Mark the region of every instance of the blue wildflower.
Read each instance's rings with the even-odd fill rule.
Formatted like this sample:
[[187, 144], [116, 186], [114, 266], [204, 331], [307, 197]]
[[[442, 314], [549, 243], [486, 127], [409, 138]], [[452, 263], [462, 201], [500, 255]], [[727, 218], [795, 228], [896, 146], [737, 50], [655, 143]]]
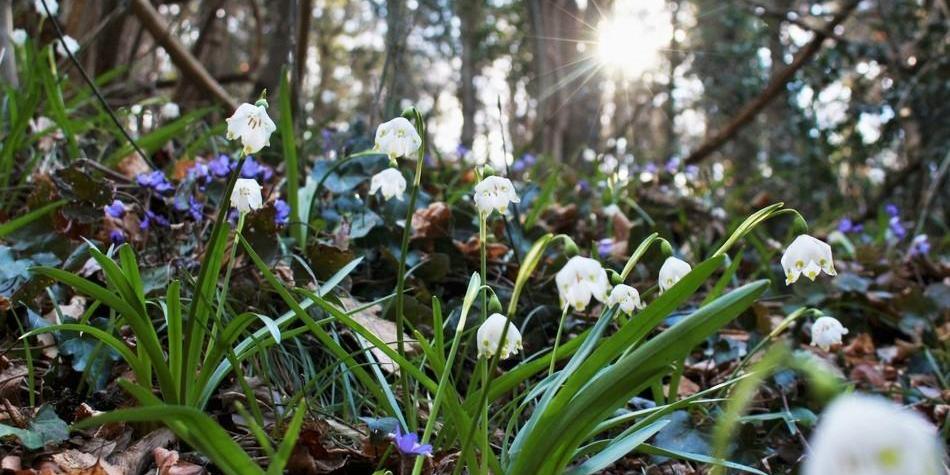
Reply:
[[525, 153], [521, 158], [528, 167], [532, 166], [536, 163], [537, 159], [536, 156], [530, 153]]
[[118, 245], [126, 242], [126, 238], [124, 234], [121, 230], [117, 229], [112, 229], [109, 234], [110, 241], [114, 244]]
[[241, 178], [251, 178], [260, 179], [263, 181], [268, 181], [273, 175], [273, 169], [256, 161], [252, 156], [248, 156], [244, 163], [241, 170]]
[[907, 231], [901, 222], [900, 217], [895, 215], [890, 218], [889, 223], [889, 228], [892, 233], [898, 240], [902, 239], [907, 236]]
[[289, 223], [290, 214], [291, 210], [287, 202], [281, 199], [277, 199], [274, 203], [275, 211], [275, 222], [280, 225], [285, 225]]
[[675, 173], [678, 169], [680, 164], [680, 160], [678, 157], [674, 157], [667, 161], [664, 167], [667, 172], [671, 174]]
[[126, 209], [124, 203], [117, 199], [113, 201], [113, 203], [104, 207], [105, 212], [108, 216], [116, 219], [120, 219], [124, 216]]
[[605, 238], [598, 241], [597, 249], [598, 253], [601, 258], [605, 258], [610, 255], [611, 251], [612, 251], [614, 242], [613, 239]]
[[918, 256], [922, 256], [928, 254], [930, 251], [931, 247], [928, 236], [925, 234], [921, 234], [916, 236], [915, 236], [912, 242], [912, 246], [910, 251], [911, 255]]
[[229, 156], [222, 154], [208, 163], [208, 168], [213, 175], [220, 178], [227, 177], [232, 169], [233, 165]]
[[140, 229], [145, 230], [152, 226], [152, 223], [158, 227], [164, 227], [166, 228], [170, 226], [168, 219], [151, 211], [152, 210], [146, 210], [145, 215], [140, 224]]
[[430, 456], [433, 448], [431, 444], [419, 444], [417, 434], [413, 433], [403, 434], [398, 423], [393, 435], [395, 444], [398, 451], [405, 456]]
[[863, 230], [863, 225], [854, 223], [850, 218], [843, 218], [839, 223], [838, 227], [838, 231], [847, 234], [851, 233], [854, 234], [861, 233]]
[[590, 185], [588, 181], [584, 179], [582, 179], [577, 182], [577, 186], [580, 192], [586, 192], [590, 190]]
[[463, 144], [459, 144], [456, 148], [456, 154], [458, 158], [464, 158], [470, 151], [470, 149], [464, 145]]
[[895, 205], [891, 203], [887, 203], [885, 207], [885, 210], [888, 215], [892, 217], [897, 217], [899, 214], [899, 208]]
[[150, 173], [144, 173], [137, 175], [136, 180], [139, 185], [146, 188], [149, 188], [160, 194], [165, 194], [174, 190], [174, 186], [169, 182], [162, 171], [155, 171]]
[[658, 168], [657, 167], [653, 162], [648, 162], [644, 167], [644, 171], [651, 174], [656, 174]]
[[194, 196], [189, 196], [189, 206], [188, 211], [192, 218], [197, 222], [201, 222], [204, 216], [203, 213], [204, 203], [197, 200]]
[[695, 165], [687, 165], [685, 168], [685, 173], [688, 179], [695, 180], [699, 175], [699, 167]]
[[523, 172], [527, 167], [527, 166], [526, 162], [522, 159], [518, 159], [513, 162], [511, 169], [512, 171], [518, 173]]
[[192, 167], [188, 169], [187, 174], [189, 178], [202, 186], [207, 185], [212, 179], [211, 173], [208, 165], [196, 162]]

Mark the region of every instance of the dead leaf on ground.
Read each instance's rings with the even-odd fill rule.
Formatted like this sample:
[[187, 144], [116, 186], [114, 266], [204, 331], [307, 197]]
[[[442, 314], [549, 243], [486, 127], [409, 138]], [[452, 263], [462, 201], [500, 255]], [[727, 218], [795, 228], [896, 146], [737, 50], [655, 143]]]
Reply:
[[173, 450], [169, 450], [159, 447], [154, 449], [153, 454], [157, 468], [158, 475], [198, 475], [206, 472], [203, 467], [192, 463], [180, 460], [179, 452]]
[[[463, 243], [459, 241], [454, 241], [456, 248], [469, 259], [476, 260], [480, 259], [480, 245], [478, 236], [472, 236], [470, 239]], [[486, 256], [489, 261], [495, 261], [499, 259], [507, 253], [509, 249], [506, 245], [499, 243], [489, 243], [486, 247]]]
[[99, 457], [73, 449], [52, 455], [52, 460], [57, 464], [62, 474], [69, 475], [125, 475], [123, 470], [110, 464]]
[[150, 172], [151, 170], [149, 166], [138, 153], [133, 153], [121, 160], [116, 167], [117, 171], [131, 180], [135, 179], [137, 175]]
[[449, 206], [443, 202], [433, 202], [428, 207], [415, 210], [411, 222], [413, 232], [412, 239], [432, 239], [444, 237], [449, 234], [449, 226], [452, 217], [452, 213]]
[[[377, 304], [352, 314], [351, 318], [389, 345], [393, 350], [397, 349], [397, 335], [396, 326], [394, 322], [378, 317], [382, 310], [382, 306]], [[371, 351], [383, 370], [393, 373], [398, 373], [398, 368], [390, 357], [378, 348], [372, 347]], [[359, 302], [349, 297], [342, 297], [341, 301], [345, 309], [349, 311], [363, 305]], [[403, 336], [407, 352], [414, 352], [418, 349], [415, 341]]]

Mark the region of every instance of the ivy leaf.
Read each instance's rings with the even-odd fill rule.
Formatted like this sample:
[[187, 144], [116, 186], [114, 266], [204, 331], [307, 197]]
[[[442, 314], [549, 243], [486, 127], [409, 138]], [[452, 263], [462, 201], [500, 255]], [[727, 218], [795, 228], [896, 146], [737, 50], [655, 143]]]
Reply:
[[50, 406], [42, 406], [27, 429], [22, 429], [0, 424], [0, 438], [11, 435], [17, 437], [25, 448], [32, 450], [43, 448], [46, 444], [61, 442], [68, 439], [68, 426], [55, 412]]

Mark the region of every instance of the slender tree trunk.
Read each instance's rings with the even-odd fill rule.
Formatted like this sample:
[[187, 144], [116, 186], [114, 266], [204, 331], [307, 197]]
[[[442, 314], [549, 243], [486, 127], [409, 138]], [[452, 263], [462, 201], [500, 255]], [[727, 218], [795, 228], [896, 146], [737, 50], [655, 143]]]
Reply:
[[676, 104], [674, 94], [676, 87], [675, 79], [676, 75], [676, 70], [682, 62], [682, 56], [679, 51], [679, 43], [676, 37], [675, 33], [679, 26], [679, 12], [682, 4], [681, 0], [672, 0], [669, 2], [671, 11], [671, 30], [674, 34], [671, 35], [668, 55], [669, 61], [667, 92], [667, 98], [665, 106], [666, 124], [664, 150], [664, 160], [668, 160], [679, 152], [675, 128], [676, 108]]
[[0, 63], [0, 75], [6, 83], [14, 87], [18, 87], [18, 78], [17, 73], [15, 48], [10, 36], [13, 30], [12, 15], [12, 0], [0, 0], [0, 51], [3, 51], [2, 63]]
[[408, 85], [408, 60], [405, 49], [409, 28], [409, 20], [405, 0], [387, 0], [387, 18], [386, 49], [387, 55], [384, 76], [386, 85], [385, 92], [384, 119], [395, 117], [401, 113], [400, 102], [407, 97]]
[[276, 94], [279, 83], [281, 70], [287, 64], [293, 41], [293, 36], [296, 16], [294, 14], [294, 0], [275, 0], [271, 8], [265, 9], [269, 14], [269, 27], [266, 35], [268, 42], [266, 61], [258, 76], [254, 93], [255, 97], [262, 90], [266, 88], [271, 97]]
[[479, 28], [483, 21], [483, 8], [481, 0], [461, 0], [456, 2], [458, 6], [458, 13], [461, 23], [461, 82], [459, 90], [459, 98], [462, 106], [463, 122], [461, 134], [461, 144], [467, 147], [471, 147], [476, 132], [475, 123], [475, 116], [478, 106], [474, 81], [479, 69]]

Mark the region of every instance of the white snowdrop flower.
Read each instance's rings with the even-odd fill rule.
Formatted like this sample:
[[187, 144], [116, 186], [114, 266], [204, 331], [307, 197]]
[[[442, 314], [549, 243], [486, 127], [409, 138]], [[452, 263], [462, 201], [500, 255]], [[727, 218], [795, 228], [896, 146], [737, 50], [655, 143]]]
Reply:
[[69, 57], [69, 53], [77, 54], [80, 48], [79, 43], [73, 38], [65, 34], [60, 41], [58, 38], [55, 42], [56, 53], [65, 58]]
[[812, 340], [811, 345], [817, 346], [826, 351], [833, 345], [842, 343], [842, 336], [848, 334], [848, 329], [843, 326], [837, 319], [829, 316], [822, 316], [817, 319], [811, 327], [811, 336]]
[[38, 147], [43, 151], [49, 151], [57, 141], [65, 139], [65, 136], [61, 129], [57, 127], [56, 123], [46, 116], [40, 116], [35, 119], [30, 119], [29, 124], [31, 129], [34, 134], [43, 134], [38, 143]]
[[261, 186], [253, 179], [238, 178], [235, 184], [230, 198], [231, 206], [235, 208], [242, 214], [254, 210], [259, 209], [263, 203], [261, 191]]
[[167, 120], [172, 120], [178, 118], [180, 115], [180, 108], [178, 104], [174, 102], [167, 102], [160, 108], [160, 113], [163, 118]]
[[143, 110], [143, 106], [139, 104], [135, 104], [130, 107], [130, 113], [133, 115], [137, 116], [142, 114]]
[[802, 475], [938, 475], [943, 473], [942, 462], [943, 450], [939, 441], [936, 428], [921, 415], [880, 397], [855, 393], [838, 397], [823, 413], [811, 438], [810, 447], [804, 463]]
[[632, 314], [636, 310], [641, 309], [645, 306], [641, 301], [638, 291], [633, 287], [623, 284], [619, 284], [613, 288], [606, 303], [611, 306], [615, 305], [619, 305], [621, 310], [628, 315]]
[[831, 276], [837, 275], [833, 263], [831, 246], [807, 234], [801, 234], [788, 246], [781, 259], [781, 264], [785, 272], [787, 286], [797, 281], [802, 274], [813, 281], [822, 271]]
[[609, 285], [607, 273], [596, 260], [579, 256], [575, 256], [570, 259], [556, 275], [556, 281], [562, 306], [570, 306], [577, 310], [584, 310], [590, 302], [592, 297], [601, 302], [607, 301], [607, 292]]
[[867, 173], [868, 180], [875, 185], [880, 185], [885, 181], [886, 175], [884, 170], [880, 168], [875, 167], [868, 170]]
[[[45, 0], [46, 7], [47, 7], [49, 12], [52, 16], [56, 16], [58, 14], [59, 8], [58, 0]], [[44, 0], [34, 0], [34, 7], [38, 14], [45, 18], [48, 17], [47, 10], [44, 6]]]
[[23, 29], [15, 29], [10, 35], [11, 39], [16, 46], [23, 46], [28, 38], [27, 32]]
[[397, 168], [388, 168], [377, 173], [371, 178], [370, 194], [374, 194], [378, 191], [381, 191], [384, 198], [388, 200], [394, 197], [401, 201], [407, 187], [407, 183], [404, 177]]
[[498, 348], [506, 323], [508, 328], [504, 341], [501, 345], [499, 355], [500, 359], [506, 359], [513, 355], [517, 354], [522, 348], [522, 336], [516, 327], [509, 322], [506, 317], [498, 313], [494, 313], [481, 325], [477, 331], [478, 357], [492, 358]]
[[422, 144], [422, 140], [415, 128], [408, 119], [401, 117], [397, 117], [378, 126], [375, 138], [375, 150], [386, 154], [392, 159], [400, 157], [414, 158], [417, 154], [418, 150]]
[[510, 180], [506, 178], [495, 176], [489, 176], [480, 181], [474, 188], [474, 200], [479, 211], [486, 214], [490, 214], [492, 210], [496, 210], [502, 214], [506, 214], [509, 203], [519, 203], [520, 200]]
[[661, 293], [672, 287], [687, 274], [691, 271], [691, 266], [686, 262], [676, 257], [670, 256], [664, 262], [660, 269], [658, 276], [658, 283]]
[[262, 105], [244, 103], [239, 106], [231, 117], [227, 119], [227, 136], [228, 140], [241, 139], [245, 155], [255, 153], [270, 144], [269, 140], [272, 133], [276, 130], [276, 126], [267, 113], [266, 108]]

